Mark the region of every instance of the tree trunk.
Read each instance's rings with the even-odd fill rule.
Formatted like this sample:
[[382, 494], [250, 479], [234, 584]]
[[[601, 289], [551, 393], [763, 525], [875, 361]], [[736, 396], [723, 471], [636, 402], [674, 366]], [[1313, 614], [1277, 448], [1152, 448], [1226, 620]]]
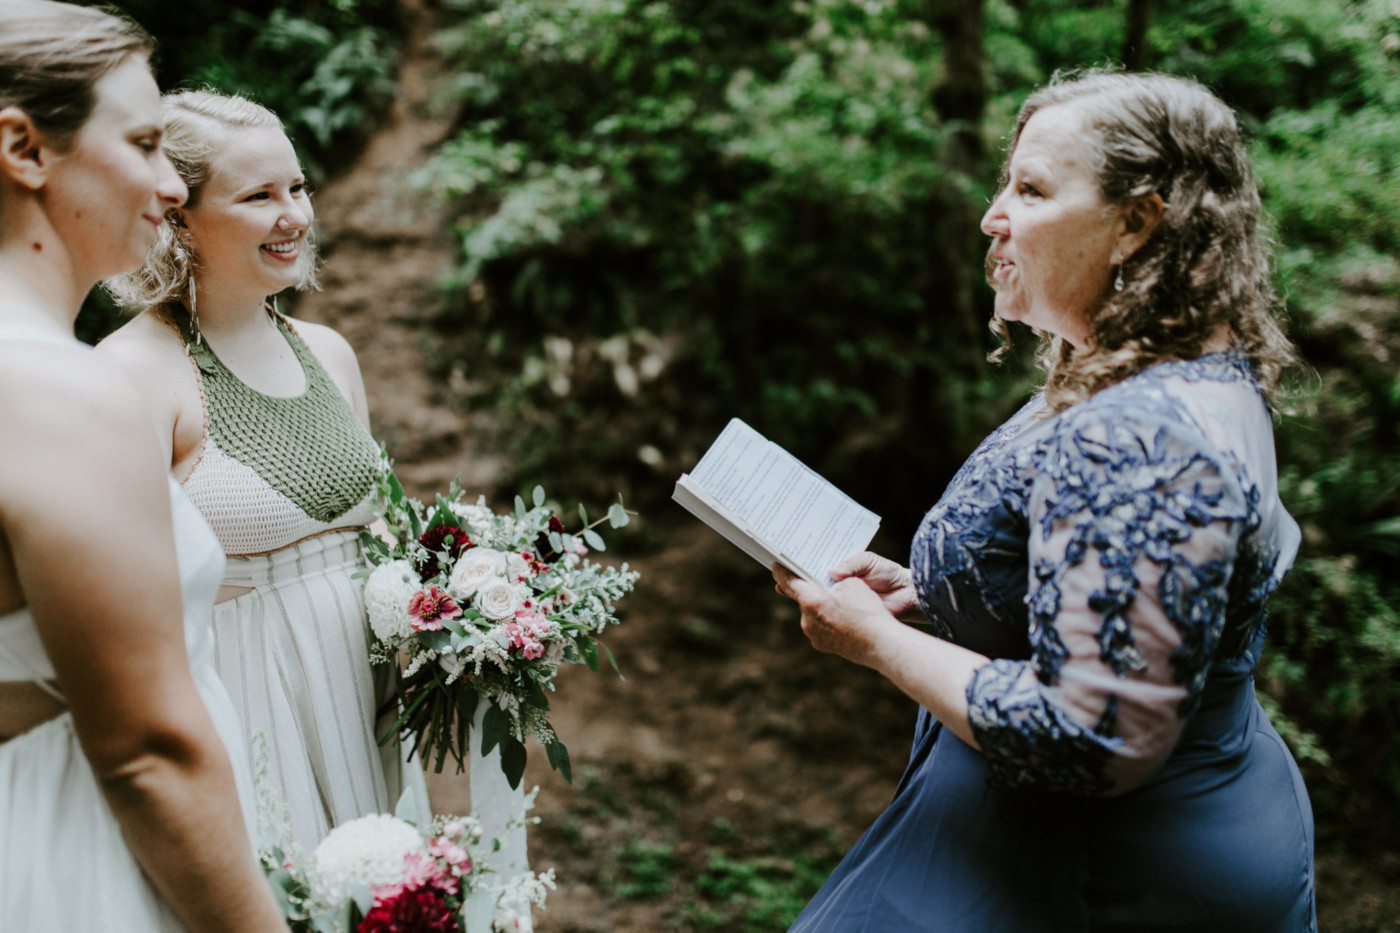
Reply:
[[[985, 24], [983, 0], [926, 0], [930, 26], [940, 32], [944, 53], [943, 72], [931, 95], [933, 104], [943, 124], [950, 130], [941, 159], [948, 172], [981, 179], [986, 155], [981, 125], [990, 90], [984, 47]], [[941, 324], [951, 346], [947, 359], [970, 378], [984, 371], [986, 330], [978, 306], [976, 290], [981, 287], [981, 257], [986, 245], [979, 229], [981, 206], [964, 188], [950, 182], [930, 206], [935, 213], [931, 227], [937, 247], [941, 252], [947, 277], [933, 286], [938, 292], [929, 296], [929, 306], [940, 309]]]
[[1130, 71], [1140, 71], [1145, 67], [1147, 55], [1147, 33], [1151, 12], [1152, 0], [1129, 0], [1126, 13], [1125, 30], [1121, 58], [1126, 69]]

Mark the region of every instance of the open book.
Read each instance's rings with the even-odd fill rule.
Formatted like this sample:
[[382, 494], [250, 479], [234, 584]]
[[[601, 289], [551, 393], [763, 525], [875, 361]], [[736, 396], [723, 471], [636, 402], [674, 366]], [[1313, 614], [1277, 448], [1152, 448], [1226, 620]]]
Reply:
[[737, 418], [731, 420], [691, 473], [680, 476], [672, 498], [766, 567], [779, 562], [805, 580], [824, 586], [832, 585], [826, 571], [847, 556], [865, 550], [879, 526], [879, 516], [860, 505], [786, 451]]

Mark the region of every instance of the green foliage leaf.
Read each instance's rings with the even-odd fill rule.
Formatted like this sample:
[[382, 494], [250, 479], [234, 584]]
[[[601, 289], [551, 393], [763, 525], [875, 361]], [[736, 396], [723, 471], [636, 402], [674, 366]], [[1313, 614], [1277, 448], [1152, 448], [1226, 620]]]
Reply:
[[567, 783], [572, 783], [572, 772], [570, 759], [566, 748], [563, 743], [557, 740], [546, 743], [546, 751], [551, 767], [562, 775]]
[[483, 757], [489, 755], [492, 749], [499, 745], [503, 745], [512, 738], [510, 730], [510, 722], [508, 717], [496, 704], [492, 703], [488, 706], [483, 719], [481, 753]]
[[525, 745], [513, 736], [508, 736], [501, 744], [501, 762], [502, 770], [511, 788], [515, 789], [519, 787], [525, 769], [527, 758], [527, 751]]
[[541, 485], [536, 485], [533, 490], [532, 499], [535, 507], [539, 508], [544, 506], [546, 499], [546, 494], [544, 489]]
[[594, 550], [602, 552], [606, 550], [606, 545], [602, 537], [593, 528], [585, 528], [582, 533], [582, 536], [589, 547]]

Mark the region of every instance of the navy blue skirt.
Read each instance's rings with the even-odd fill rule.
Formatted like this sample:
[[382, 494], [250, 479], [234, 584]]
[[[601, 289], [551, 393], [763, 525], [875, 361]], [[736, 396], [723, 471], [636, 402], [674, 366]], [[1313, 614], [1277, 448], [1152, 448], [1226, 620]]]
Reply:
[[1043, 931], [1191, 931], [1195, 933], [1290, 933], [1316, 930], [1313, 879], [1313, 823], [1308, 795], [1294, 760], [1254, 697], [1252, 680], [1210, 685], [1171, 758], [1148, 783], [1122, 796], [1095, 799], [988, 787], [985, 759], [921, 710], [911, 758], [892, 802], [847, 855], [794, 924], [790, 933], [1039, 933]]

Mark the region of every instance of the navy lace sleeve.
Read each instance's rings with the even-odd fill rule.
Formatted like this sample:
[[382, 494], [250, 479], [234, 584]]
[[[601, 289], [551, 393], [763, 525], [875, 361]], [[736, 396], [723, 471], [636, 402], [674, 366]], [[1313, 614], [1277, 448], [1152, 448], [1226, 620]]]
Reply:
[[1164, 413], [1147, 415], [1093, 400], [1060, 416], [1024, 456], [1029, 479], [1028, 606], [1030, 659], [993, 661], [976, 672], [967, 692], [972, 729], [997, 785], [1089, 794], [1117, 793], [1141, 783], [1167, 758], [1198, 699], [1224, 626], [1230, 576], [1250, 505], [1236, 470], [1187, 420]]

